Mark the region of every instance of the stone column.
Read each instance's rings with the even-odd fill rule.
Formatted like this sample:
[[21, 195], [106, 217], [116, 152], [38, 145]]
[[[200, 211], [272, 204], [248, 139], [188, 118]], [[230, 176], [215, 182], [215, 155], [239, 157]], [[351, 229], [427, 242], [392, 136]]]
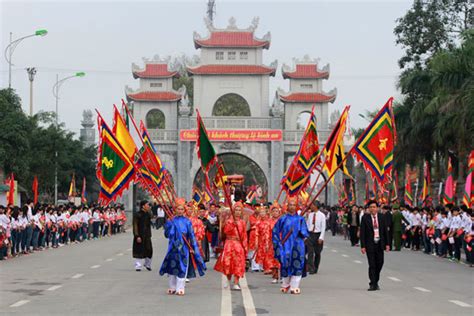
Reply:
[[191, 129], [191, 110], [187, 101], [187, 98], [182, 98], [178, 111], [178, 118], [177, 130], [178, 136], [176, 162], [176, 172], [177, 178], [174, 179], [178, 196], [188, 199], [191, 193], [192, 181], [190, 173], [191, 167], [191, 155], [194, 142], [182, 141], [179, 139], [180, 131], [184, 129]]
[[[271, 141], [271, 148], [270, 152], [271, 156], [269, 187], [269, 201], [273, 201], [277, 197], [281, 187], [280, 182], [284, 172], [284, 146], [283, 141]], [[271, 121], [271, 128], [277, 130], [283, 130], [283, 120], [281, 116], [274, 116]]]

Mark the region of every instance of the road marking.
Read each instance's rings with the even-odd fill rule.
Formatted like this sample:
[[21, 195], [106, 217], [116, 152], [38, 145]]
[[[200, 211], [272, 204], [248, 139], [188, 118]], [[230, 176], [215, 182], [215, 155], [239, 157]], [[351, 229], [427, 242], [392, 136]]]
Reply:
[[421, 287], [415, 287], [413, 288], [422, 292], [430, 292], [432, 291]]
[[125, 251], [132, 251], [132, 248], [129, 248]]
[[95, 269], [100, 267], [100, 265], [95, 265], [90, 267], [91, 269]]
[[355, 263], [362, 264], [362, 262], [358, 260], [354, 260]]
[[117, 256], [123, 256], [125, 254], [121, 253], [118, 253]]
[[345, 258], [350, 257], [348, 255], [344, 254], [342, 254], [342, 257], [347, 257]]
[[107, 262], [113, 261], [115, 259], [111, 258], [106, 259]]
[[401, 280], [395, 277], [389, 277], [387, 278], [395, 282], [401, 282]]
[[242, 290], [243, 303], [245, 311], [246, 316], [255, 316], [257, 315], [255, 307], [251, 293], [248, 287], [247, 281], [245, 277], [241, 279], [240, 278], [241, 292]]
[[77, 279], [82, 277], [83, 276], [85, 275], [83, 274], [77, 274], [73, 276], [72, 275], [72, 279]]
[[53, 291], [58, 289], [62, 287], [62, 285], [57, 285], [53, 286], [47, 289], [47, 291]]
[[461, 301], [455, 300], [450, 300], [448, 301], [462, 307], [473, 307], [469, 304], [465, 303]]
[[334, 249], [330, 250], [335, 253], [339, 252], [338, 251]]
[[12, 307], [18, 307], [23, 305], [31, 301], [28, 300], [21, 300], [9, 306]]
[[[226, 276], [222, 275], [222, 287], [221, 312], [221, 316], [232, 316], [232, 302], [231, 298], [230, 285], [228, 281]], [[223, 288], [226, 283], [228, 284], [227, 288]]]

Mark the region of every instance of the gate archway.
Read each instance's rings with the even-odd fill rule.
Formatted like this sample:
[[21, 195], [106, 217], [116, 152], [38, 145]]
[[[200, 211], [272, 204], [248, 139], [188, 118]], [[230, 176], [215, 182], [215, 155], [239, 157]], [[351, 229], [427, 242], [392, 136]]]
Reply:
[[[245, 200], [245, 197], [250, 189], [255, 189], [256, 187], [260, 187], [262, 192], [261, 198], [266, 201], [268, 197], [268, 180], [262, 168], [252, 159], [244, 155], [237, 153], [223, 153], [218, 155], [219, 159], [224, 165], [225, 171], [227, 175], [242, 175], [244, 178], [242, 186], [236, 186], [236, 192], [235, 196], [236, 200]], [[194, 178], [193, 186], [201, 189], [205, 187], [204, 175], [200, 167]], [[214, 165], [209, 172], [209, 177], [212, 182], [215, 178], [217, 169]]]

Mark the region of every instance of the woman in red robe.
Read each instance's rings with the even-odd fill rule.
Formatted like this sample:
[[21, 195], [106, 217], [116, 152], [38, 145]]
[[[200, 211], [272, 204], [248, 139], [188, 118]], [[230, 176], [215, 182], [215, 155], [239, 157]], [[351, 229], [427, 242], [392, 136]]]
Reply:
[[257, 226], [258, 245], [256, 257], [256, 262], [262, 266], [264, 270], [265, 274], [272, 274], [272, 283], [278, 283], [279, 275], [279, 269], [280, 265], [278, 261], [274, 256], [274, 251], [272, 241], [272, 230], [275, 224], [280, 216], [280, 208], [278, 204], [274, 203], [271, 207], [269, 217], [267, 214], [267, 209], [261, 209], [260, 220]]
[[[246, 229], [246, 224], [242, 217], [242, 212], [243, 206], [241, 202], [237, 202], [233, 207], [234, 213], [234, 217], [230, 215], [224, 222], [222, 230], [222, 233], [225, 239], [223, 250], [220, 254], [215, 265], [214, 269], [226, 275], [229, 282], [230, 283], [232, 276], [234, 276], [234, 281], [233, 290], [240, 290], [239, 279], [243, 277], [245, 272], [245, 266], [246, 252], [248, 251]], [[225, 287], [226, 287], [230, 284], [226, 284]]]
[[195, 206], [189, 206], [187, 209], [187, 216], [191, 222], [192, 226], [195, 236], [199, 249], [201, 256], [204, 257], [204, 255], [202, 247], [202, 240], [204, 239], [205, 233], [205, 227], [201, 220], [197, 217], [197, 210], [193, 207]]
[[260, 207], [256, 207], [254, 213], [248, 217], [249, 227], [250, 225], [249, 236], [249, 247], [248, 258], [250, 262], [252, 272], [256, 272], [260, 271], [262, 267], [256, 262], [256, 255], [258, 239], [257, 236], [257, 227], [259, 223], [260, 219], [259, 213], [260, 211]]

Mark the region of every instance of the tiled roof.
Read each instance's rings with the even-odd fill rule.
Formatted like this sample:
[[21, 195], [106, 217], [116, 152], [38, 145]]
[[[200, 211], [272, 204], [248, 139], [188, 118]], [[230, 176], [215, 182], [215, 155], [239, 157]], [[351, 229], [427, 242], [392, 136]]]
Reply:
[[169, 71], [168, 69], [168, 65], [166, 64], [146, 64], [145, 66], [145, 70], [141, 71], [133, 71], [133, 74], [134, 78], [167, 78], [176, 76], [179, 73], [176, 71]]
[[253, 74], [262, 75], [266, 74], [274, 76], [276, 69], [269, 67], [265, 66], [253, 65], [202, 65], [194, 68], [188, 67], [187, 69], [189, 73], [194, 74], [204, 75], [211, 74], [230, 74], [228, 75], [237, 74], [235, 75], [244, 74]]
[[165, 91], [166, 92], [145, 92], [131, 93], [127, 95], [129, 99], [136, 101], [165, 101], [170, 102], [177, 101], [181, 99], [181, 95], [177, 94], [177, 93]]
[[287, 72], [283, 71], [283, 76], [286, 80], [286, 78], [299, 79], [307, 79], [328, 78], [329, 76], [329, 72], [322, 72], [318, 71], [317, 66], [316, 64], [297, 64], [296, 66], [296, 70], [291, 72]]
[[280, 95], [280, 99], [284, 102], [303, 103], [315, 103], [332, 102], [336, 99], [336, 95], [327, 95], [319, 93], [291, 93], [287, 95]]
[[205, 47], [262, 47], [268, 49], [270, 45], [270, 41], [264, 40], [256, 39], [253, 32], [239, 32], [220, 31], [216, 32], [212, 32], [208, 38], [204, 39], [194, 39], [195, 45], [196, 48]]

